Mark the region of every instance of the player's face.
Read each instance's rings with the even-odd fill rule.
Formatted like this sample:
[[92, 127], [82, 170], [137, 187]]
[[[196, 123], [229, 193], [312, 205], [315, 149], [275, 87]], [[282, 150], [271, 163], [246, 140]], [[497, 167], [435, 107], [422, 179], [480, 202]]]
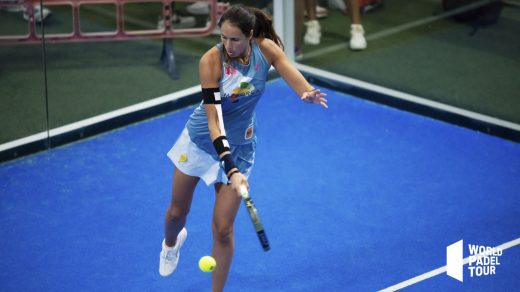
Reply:
[[247, 47], [248, 47], [251, 36], [245, 36], [242, 32], [238, 27], [233, 25], [230, 22], [226, 21], [221, 25], [221, 40], [228, 54], [231, 58], [235, 58], [240, 57], [245, 55]]

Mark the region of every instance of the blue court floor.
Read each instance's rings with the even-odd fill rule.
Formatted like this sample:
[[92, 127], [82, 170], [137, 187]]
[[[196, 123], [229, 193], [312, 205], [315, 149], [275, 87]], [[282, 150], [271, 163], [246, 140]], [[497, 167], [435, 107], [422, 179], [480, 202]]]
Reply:
[[[377, 291], [446, 265], [446, 246], [463, 239], [464, 243], [495, 246], [520, 238], [520, 144], [504, 140], [325, 89], [329, 100], [329, 109], [301, 103], [283, 81], [278, 79], [269, 83], [266, 94], [258, 105], [258, 142], [255, 168], [250, 181], [253, 196], [273, 248], [265, 254], [262, 250], [243, 206], [236, 219], [236, 249], [226, 291]], [[198, 258], [211, 252], [211, 211], [214, 200], [213, 189], [201, 184], [197, 188], [187, 225], [188, 235], [177, 271], [171, 277], [163, 278], [158, 275], [158, 263], [163, 233], [163, 215], [169, 200], [173, 166], [165, 155], [180, 133], [193, 108], [188, 108], [69, 145], [1, 164], [0, 171], [0, 291], [210, 291], [211, 275], [198, 271]], [[520, 245], [504, 250], [494, 276], [471, 277], [465, 267], [463, 283], [442, 273], [404, 289], [411, 291], [513, 291], [520, 286]]]

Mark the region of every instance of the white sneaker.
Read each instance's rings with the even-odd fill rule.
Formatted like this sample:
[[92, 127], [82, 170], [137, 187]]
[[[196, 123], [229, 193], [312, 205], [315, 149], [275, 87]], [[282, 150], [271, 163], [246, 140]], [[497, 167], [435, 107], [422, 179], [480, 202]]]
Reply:
[[160, 266], [159, 271], [160, 275], [165, 277], [171, 275], [175, 270], [177, 266], [179, 260], [180, 254], [180, 249], [185, 241], [187, 237], [187, 231], [185, 227], [178, 233], [177, 240], [175, 246], [171, 247], [166, 246], [164, 239], [162, 245], [162, 250], [160, 254]]
[[364, 36], [364, 30], [361, 24], [353, 24], [352, 23], [351, 28], [350, 49], [355, 50], [362, 50], [366, 48], [367, 44], [366, 40]]
[[342, 0], [328, 0], [328, 4], [330, 9], [337, 9], [343, 12], [345, 12], [347, 9], [347, 7], [344, 1]]
[[209, 14], [209, 4], [201, 2], [196, 2], [192, 4], [187, 6], [186, 9], [190, 14], [199, 15], [205, 15]]
[[324, 18], [328, 16], [328, 9], [324, 7], [317, 5], [316, 8], [316, 17], [319, 18]]
[[[36, 4], [38, 5], [34, 5], [34, 18], [36, 23], [40, 23], [48, 17], [51, 13], [51, 11], [47, 8], [40, 6], [42, 5]], [[29, 14], [27, 13], [27, 9], [24, 9], [23, 16], [24, 19], [28, 21], [29, 19]]]
[[321, 33], [321, 28], [319, 23], [317, 20], [313, 20], [305, 23], [306, 27], [307, 27], [304, 39], [305, 44], [317, 45], [320, 43]]

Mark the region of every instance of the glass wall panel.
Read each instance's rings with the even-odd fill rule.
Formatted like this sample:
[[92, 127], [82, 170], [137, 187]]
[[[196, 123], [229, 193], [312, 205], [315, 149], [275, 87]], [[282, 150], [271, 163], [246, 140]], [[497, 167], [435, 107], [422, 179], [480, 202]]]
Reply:
[[[162, 1], [126, 1], [120, 8], [115, 2], [90, 4], [86, 0], [79, 8], [79, 23], [81, 37], [67, 42], [47, 43], [47, 67], [50, 123], [51, 128], [59, 127], [169, 94], [198, 84], [198, 60], [203, 52], [215, 43], [216, 36], [182, 37], [164, 40], [155, 36], [167, 30], [163, 16], [164, 12]], [[170, 8], [174, 13], [171, 23], [172, 29], [203, 29], [207, 23], [207, 15], [188, 15], [185, 9], [191, 2], [176, 2]], [[173, 62], [177, 74], [172, 77], [160, 61], [164, 43], [172, 47]], [[53, 14], [53, 22], [47, 25], [59, 27], [63, 24], [74, 22], [69, 13], [62, 14], [57, 12]]]
[[[171, 35], [164, 40], [164, 34], [183, 29], [207, 29], [209, 15], [188, 9], [193, 1], [175, 1], [165, 7], [160, 0], [126, 1], [121, 6], [114, 0], [44, 1], [0, 0], [0, 145], [66, 125], [198, 85], [198, 60], [203, 53], [219, 42], [219, 30]], [[520, 14], [519, 1], [403, 0], [362, 0], [359, 9], [346, 8], [345, 2], [356, 0], [298, 0], [302, 6], [316, 7], [320, 34], [317, 42], [307, 35], [311, 30], [312, 11], [304, 8], [304, 18], [296, 28], [295, 42], [300, 44], [298, 62], [379, 85], [519, 124], [520, 120], [519, 76], [520, 72]], [[358, 11], [368, 46], [361, 50], [351, 50], [350, 43], [353, 11]], [[256, 6], [272, 12], [271, 1], [252, 1], [228, 1]], [[172, 52], [165, 55], [172, 61], [169, 72], [159, 61], [165, 49]], [[35, 19], [31, 26], [31, 9]], [[469, 8], [456, 4], [469, 3]], [[171, 19], [164, 16], [173, 13]]]
[[[318, 19], [321, 29], [321, 42], [315, 46], [303, 40], [303, 55], [298, 62], [344, 75], [479, 113], [520, 124], [520, 84], [517, 79], [520, 74], [520, 14], [519, 1], [423, 0], [394, 0], [358, 1], [367, 5], [360, 8], [361, 23], [364, 29], [368, 48], [361, 50], [351, 50], [349, 44], [352, 20], [351, 13], [342, 0], [316, 1], [322, 7], [328, 9], [327, 16]], [[309, 28], [302, 33], [303, 39]]]
[[28, 37], [30, 31], [41, 33], [41, 24], [31, 26], [28, 20], [28, 4], [20, 2], [1, 0], [0, 5], [0, 145], [29, 136], [40, 134], [45, 138], [46, 126], [46, 106], [43, 44], [41, 40], [28, 44], [18, 44], [15, 39]]

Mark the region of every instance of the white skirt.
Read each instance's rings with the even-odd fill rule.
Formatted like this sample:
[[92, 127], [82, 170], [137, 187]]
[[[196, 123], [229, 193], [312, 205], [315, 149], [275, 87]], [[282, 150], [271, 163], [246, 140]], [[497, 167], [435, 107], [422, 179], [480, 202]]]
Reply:
[[[220, 165], [220, 161], [216, 160], [212, 155], [201, 149], [194, 143], [191, 140], [187, 129], [185, 128], [176, 142], [167, 154], [176, 167], [185, 174], [201, 178], [208, 186], [220, 182], [225, 183], [229, 182], [227, 176]], [[249, 177], [253, 168], [255, 152], [255, 143], [243, 145], [231, 145], [231, 152], [234, 162], [244, 176]]]

